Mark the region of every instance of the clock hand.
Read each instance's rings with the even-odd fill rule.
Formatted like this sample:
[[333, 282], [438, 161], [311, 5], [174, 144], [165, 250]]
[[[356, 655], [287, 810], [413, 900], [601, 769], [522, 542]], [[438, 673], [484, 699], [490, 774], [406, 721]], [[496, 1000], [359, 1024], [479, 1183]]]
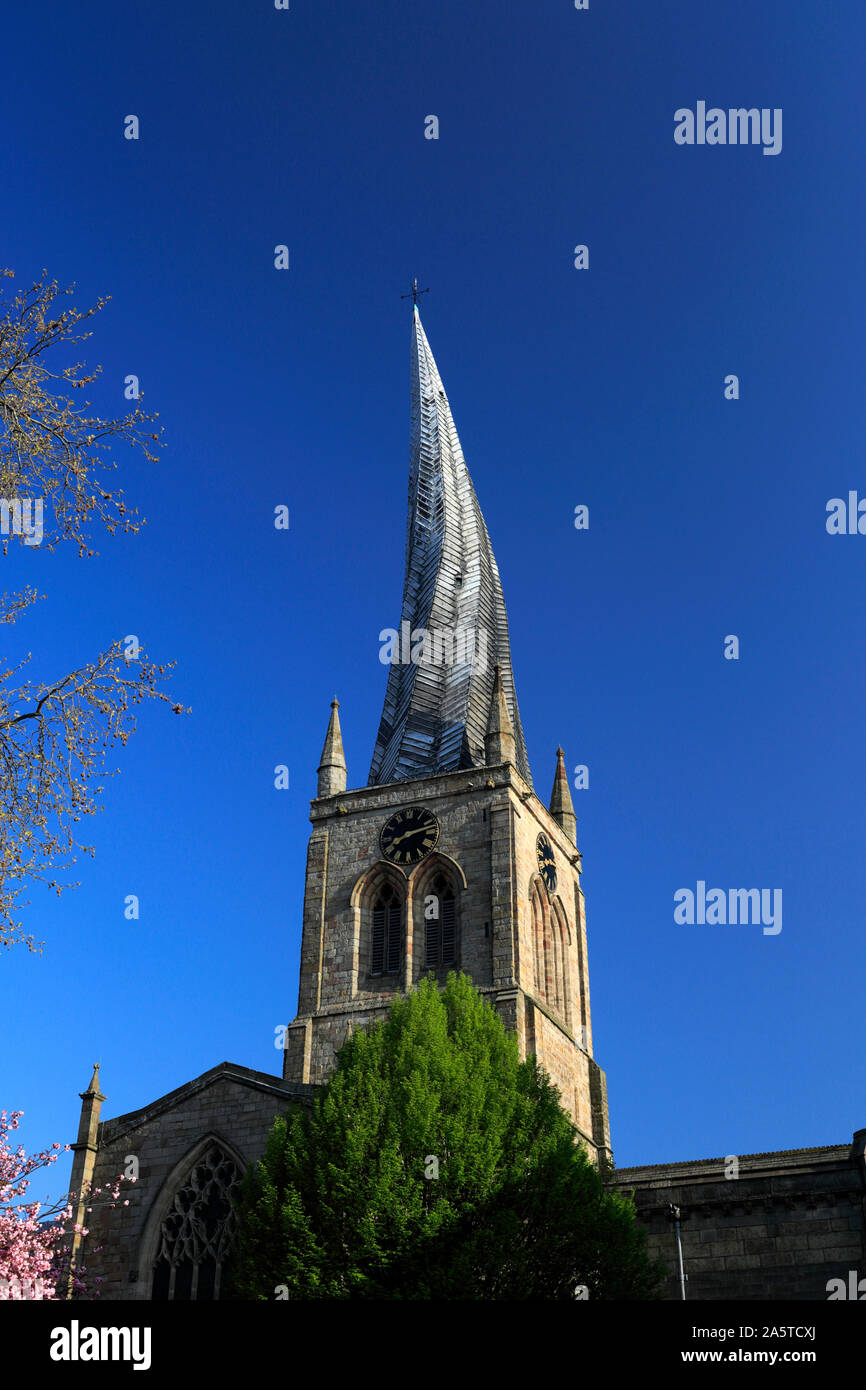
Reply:
[[420, 827], [404, 832], [391, 841], [391, 845], [395, 846], [399, 844], [407, 838], [419, 836], [426, 833], [427, 827]]

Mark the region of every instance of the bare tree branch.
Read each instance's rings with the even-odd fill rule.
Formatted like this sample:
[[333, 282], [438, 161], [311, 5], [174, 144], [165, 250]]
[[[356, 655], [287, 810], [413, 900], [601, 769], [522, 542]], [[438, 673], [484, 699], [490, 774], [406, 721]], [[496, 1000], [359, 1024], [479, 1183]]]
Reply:
[[[127, 443], [155, 462], [154, 447], [161, 447], [160, 437], [149, 427], [157, 417], [136, 408], [125, 416], [108, 421], [87, 413], [90, 401], [78, 402], [62, 388], [80, 390], [98, 378], [101, 367], [88, 374], [82, 361], [55, 370], [51, 350], [61, 343], [83, 342], [93, 334], [74, 331], [104, 307], [109, 297], [102, 297], [90, 309], [80, 311], [71, 306], [61, 310], [52, 309], [59, 295], [71, 295], [72, 288], [61, 291], [44, 270], [40, 279], [13, 298], [0, 322], [0, 422], [4, 427], [0, 433], [0, 499], [42, 498], [51, 520], [45, 546], [52, 550], [60, 540], [74, 540], [81, 554], [92, 555], [86, 529], [95, 522], [112, 534], [118, 530], [136, 533], [144, 522], [124, 503], [122, 490], [112, 492], [107, 486], [108, 474], [118, 466], [107, 456], [116, 444]], [[11, 277], [14, 272], [0, 268], [0, 279]], [[9, 536], [2, 536], [4, 554], [8, 550]]]
[[[95, 849], [78, 841], [78, 824], [96, 812], [103, 787], [97, 782], [117, 770], [105, 767], [109, 749], [126, 744], [136, 725], [134, 709], [148, 698], [168, 703], [176, 714], [184, 710], [158, 687], [175, 663], [155, 665], [128, 651], [120, 640], [89, 663], [49, 683], [12, 683], [30, 655], [11, 665], [0, 659], [0, 945], [22, 944], [38, 949], [18, 918], [26, 882], [41, 882], [59, 893], [71, 885], [57, 878], [76, 862], [75, 851], [93, 855]], [[108, 302], [103, 298], [87, 311], [52, 309], [60, 291], [43, 270], [42, 277], [8, 304], [0, 320], [0, 500], [4, 505], [4, 528], [9, 529], [10, 509], [28, 497], [48, 504], [47, 550], [63, 539], [77, 543], [80, 555], [92, 556], [87, 531], [95, 522], [109, 531], [136, 532], [141, 524], [117, 493], [105, 487], [105, 474], [117, 465], [99, 455], [120, 441], [139, 448], [149, 460], [156, 461], [147, 444], [161, 441], [144, 427], [154, 419], [137, 408], [124, 418], [106, 421], [86, 413], [88, 404], [51, 388], [52, 382], [77, 391], [97, 378], [98, 370], [87, 375], [81, 362], [56, 369], [51, 351], [63, 343], [82, 342], [92, 334], [75, 330]], [[40, 596], [29, 586], [17, 593], [0, 593], [0, 624], [12, 625]], [[6, 555], [10, 535], [0, 537]], [[0, 269], [0, 279], [14, 272]]]
[[[98, 810], [97, 798], [104, 788], [96, 782], [117, 770], [105, 767], [109, 749], [117, 744], [125, 746], [136, 725], [134, 708], [150, 697], [164, 702], [177, 714], [184, 710], [157, 686], [175, 664], [157, 665], [126, 655], [123, 641], [117, 641], [94, 661], [51, 684], [26, 683], [14, 689], [7, 686], [10, 670], [0, 670], [0, 945], [10, 946], [18, 940], [35, 949], [32, 937], [24, 935], [16, 915], [25, 881], [40, 881], [58, 892], [73, 884], [61, 883], [56, 875], [76, 862], [75, 851], [94, 855], [94, 847], [78, 842], [77, 824]], [[0, 598], [0, 621], [9, 621], [10, 607], [20, 596]]]

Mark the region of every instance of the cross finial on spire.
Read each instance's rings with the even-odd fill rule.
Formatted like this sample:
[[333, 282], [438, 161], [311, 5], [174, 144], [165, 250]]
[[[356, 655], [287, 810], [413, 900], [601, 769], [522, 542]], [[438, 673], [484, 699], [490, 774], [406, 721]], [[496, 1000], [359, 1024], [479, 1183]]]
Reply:
[[411, 297], [413, 300], [413, 305], [417, 306], [419, 295], [429, 292], [429, 287], [421, 289], [419, 289], [418, 278], [414, 276], [414, 279], [410, 279], [410, 293], [401, 295], [401, 299], [406, 299]]

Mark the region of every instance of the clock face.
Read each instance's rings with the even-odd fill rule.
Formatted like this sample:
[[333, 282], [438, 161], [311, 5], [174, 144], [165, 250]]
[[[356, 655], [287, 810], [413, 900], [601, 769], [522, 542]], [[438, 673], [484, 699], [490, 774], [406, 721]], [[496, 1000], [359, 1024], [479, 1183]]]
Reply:
[[439, 825], [435, 816], [424, 807], [409, 807], [396, 813], [387, 821], [380, 834], [380, 845], [383, 856], [393, 863], [404, 867], [417, 864], [433, 850], [439, 837]]
[[540, 872], [549, 891], [554, 892], [556, 888], [557, 879], [553, 849], [547, 836], [542, 831], [537, 838], [537, 859]]

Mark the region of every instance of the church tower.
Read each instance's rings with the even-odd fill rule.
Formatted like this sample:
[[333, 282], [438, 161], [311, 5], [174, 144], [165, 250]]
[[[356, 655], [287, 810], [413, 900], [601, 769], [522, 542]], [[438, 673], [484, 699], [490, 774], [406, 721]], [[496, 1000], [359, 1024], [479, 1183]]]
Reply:
[[400, 627], [384, 650], [391, 667], [367, 785], [350, 791], [336, 699], [333, 703], [311, 811], [312, 830], [307, 859], [298, 1013], [287, 1034], [284, 1081], [317, 1085], [326, 1079], [347, 1033], [384, 1017], [392, 999], [431, 973], [442, 982], [450, 969], [464, 970], [517, 1036], [521, 1055], [535, 1054], [552, 1079], [592, 1157], [610, 1158], [606, 1081], [592, 1054], [586, 926], [575, 818], [562, 749], [558, 750], [550, 808], [535, 795], [516, 696], [506, 609], [496, 559], [465, 461], [449, 403], [415, 304], [411, 341], [412, 423], [405, 579]]

